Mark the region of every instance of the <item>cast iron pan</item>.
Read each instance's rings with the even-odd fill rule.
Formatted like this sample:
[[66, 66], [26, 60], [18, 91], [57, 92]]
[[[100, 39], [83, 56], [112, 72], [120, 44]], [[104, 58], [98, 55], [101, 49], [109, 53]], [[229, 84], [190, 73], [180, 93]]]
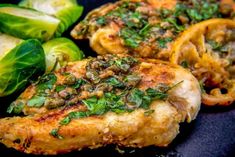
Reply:
[[[196, 120], [189, 124], [181, 124], [180, 133], [177, 137], [167, 148], [149, 147], [141, 149], [119, 148], [125, 152], [121, 154], [116, 150], [116, 146], [113, 145], [93, 150], [86, 149], [86, 150], [74, 152], [57, 156], [64, 157], [92, 157], [96, 156], [109, 157], [235, 157], [235, 104], [231, 105], [233, 106], [227, 107], [202, 107], [202, 108]], [[80, 20], [91, 10], [105, 3], [116, 1], [114, 0], [78, 0], [79, 3], [84, 6], [84, 11], [82, 16]], [[35, 155], [29, 155], [22, 153], [18, 152], [14, 149], [6, 148], [4, 145], [0, 144], [0, 156], [21, 157], [32, 157]], [[13, 95], [6, 98], [0, 100], [0, 117], [4, 117], [7, 105], [17, 97], [17, 95]], [[88, 41], [75, 41], [81, 49], [85, 52], [86, 56], [95, 56], [95, 52], [93, 52], [89, 46]], [[0, 0], [1, 3], [17, 3], [19, 0]], [[64, 33], [64, 36], [69, 37], [69, 31]]]

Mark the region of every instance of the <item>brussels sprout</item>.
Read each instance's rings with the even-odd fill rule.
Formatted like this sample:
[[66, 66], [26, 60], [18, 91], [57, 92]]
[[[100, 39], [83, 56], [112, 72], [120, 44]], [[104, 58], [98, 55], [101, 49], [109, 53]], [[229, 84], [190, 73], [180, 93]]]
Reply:
[[59, 69], [61, 67], [65, 66], [68, 62], [72, 61], [81, 60], [84, 56], [83, 52], [76, 46], [74, 42], [69, 39], [65, 38], [55, 38], [43, 44], [43, 48], [46, 56], [46, 72], [48, 72]]
[[43, 41], [49, 40], [52, 36], [53, 37], [57, 29], [60, 22], [58, 19], [35, 10], [31, 9], [22, 8], [18, 6], [9, 4], [0, 4], [0, 31], [21, 38], [25, 39], [34, 38]]
[[64, 31], [68, 29], [68, 27], [72, 25], [73, 23], [77, 21], [79, 17], [80, 17], [83, 10], [83, 7], [78, 5], [76, 0], [23, 0], [18, 4], [21, 6], [35, 9], [36, 10], [43, 12], [49, 15], [52, 15], [61, 20], [61, 22], [59, 25], [59, 27], [56, 32], [56, 36], [59, 37]]
[[0, 48], [5, 47], [2, 49], [0, 49], [0, 97], [6, 96], [11, 94], [16, 91], [21, 90], [25, 87], [29, 80], [31, 80], [44, 73], [45, 69], [45, 57], [42, 46], [41, 45], [39, 41], [35, 39], [30, 39], [25, 41], [6, 35], [0, 34]]
[[23, 43], [23, 40], [6, 34], [4, 34], [0, 32], [0, 59], [4, 57], [7, 53], [8, 52], [12, 49], [17, 45], [21, 43], [22, 41]]

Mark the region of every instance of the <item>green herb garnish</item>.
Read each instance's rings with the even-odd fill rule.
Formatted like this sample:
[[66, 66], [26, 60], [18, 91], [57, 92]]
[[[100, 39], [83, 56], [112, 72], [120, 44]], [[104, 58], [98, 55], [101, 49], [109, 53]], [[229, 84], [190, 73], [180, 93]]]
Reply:
[[184, 68], [189, 68], [189, 63], [188, 62], [184, 60], [185, 61], [182, 61], [180, 65]]
[[57, 79], [58, 78], [54, 75], [56, 74], [50, 73], [48, 74], [47, 74], [43, 76], [42, 77], [36, 85], [37, 85], [37, 91], [39, 92], [43, 92], [47, 89], [52, 89], [54, 84], [56, 83]]
[[220, 50], [222, 48], [222, 44], [219, 43], [213, 40], [208, 40], [207, 43], [211, 46], [213, 50]]
[[101, 18], [100, 16], [97, 20], [96, 18], [96, 23], [100, 25], [105, 25], [107, 22], [105, 17], [103, 15]]
[[76, 89], [77, 89], [81, 87], [82, 85], [86, 84], [86, 81], [82, 79], [78, 79], [74, 85], [71, 86]]
[[67, 87], [64, 85], [58, 85], [57, 87], [56, 85], [55, 91], [58, 92], [59, 92], [65, 89]]
[[58, 129], [54, 129], [50, 132], [50, 136], [51, 135], [56, 138], [60, 139], [64, 139], [63, 138], [62, 136], [58, 134], [59, 129], [57, 128]]
[[39, 108], [42, 107], [46, 99], [45, 97], [41, 96], [34, 96], [27, 102], [27, 106], [31, 107], [35, 107]]
[[11, 114], [10, 113], [20, 114], [22, 111], [24, 107], [24, 103], [20, 101], [15, 101], [14, 103], [13, 101], [7, 109], [7, 113]]
[[114, 87], [121, 88], [125, 87], [126, 86], [122, 83], [124, 82], [119, 81], [117, 78], [113, 77], [109, 78], [105, 81], [105, 82]]
[[121, 29], [120, 34], [121, 37], [123, 38], [126, 45], [126, 46], [130, 46], [131, 48], [135, 48], [139, 46], [139, 44], [142, 40], [142, 37], [133, 29], [125, 27], [126, 28]]
[[169, 37], [167, 38], [160, 38], [157, 40], [160, 48], [166, 48], [166, 44], [172, 41], [173, 39]]
[[146, 116], [150, 116], [153, 112], [154, 113], [155, 110], [148, 110], [144, 112], [145, 117]]

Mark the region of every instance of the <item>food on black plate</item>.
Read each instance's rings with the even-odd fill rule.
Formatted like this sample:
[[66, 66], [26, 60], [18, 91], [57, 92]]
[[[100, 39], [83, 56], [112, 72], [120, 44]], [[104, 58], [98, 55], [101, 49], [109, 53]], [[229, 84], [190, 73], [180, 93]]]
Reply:
[[123, 0], [113, 3], [108, 3], [90, 12], [83, 21], [82, 21], [72, 30], [71, 35], [76, 39], [89, 39], [91, 47], [99, 54], [105, 54], [109, 53], [114, 54], [128, 53], [135, 56], [158, 58], [168, 60], [170, 55], [172, 44], [179, 34], [191, 25], [208, 19], [221, 17], [226, 18], [231, 18], [234, 14], [234, 1], [197, 0], [169, 0], [165, 1], [149, 0]]
[[194, 76], [201, 82], [201, 84], [205, 89], [203, 95], [203, 103], [207, 105], [228, 105], [232, 104], [235, 100], [235, 21], [226, 19], [212, 19], [194, 25], [189, 28], [176, 40], [173, 46], [172, 50], [171, 62], [173, 63], [180, 64], [191, 71]]
[[34, 79], [43, 74], [45, 70], [45, 57], [42, 46], [41, 45], [39, 41], [35, 39], [23, 40], [4, 34], [0, 33], [0, 97], [6, 96], [11, 94], [17, 91], [24, 89], [26, 85], [29, 81]]
[[12, 147], [18, 150], [26, 153], [41, 154], [56, 154], [69, 152], [73, 150], [80, 150], [83, 148], [95, 148], [111, 144], [115, 144], [128, 147], [143, 147], [151, 145], [160, 146], [167, 146], [176, 136], [179, 132], [179, 123], [186, 121], [189, 122], [195, 118], [200, 108], [201, 100], [201, 93], [199, 84], [192, 74], [185, 69], [177, 65], [153, 59], [140, 59], [127, 56], [106, 55], [75, 62], [72, 62], [67, 66], [55, 72], [44, 75], [40, 79], [25, 90], [17, 100], [12, 103], [8, 109], [9, 113], [19, 114], [19, 116], [9, 117], [0, 119], [0, 142], [4, 144], [8, 147]]
[[78, 5], [76, 0], [22, 0], [19, 4], [19, 6], [21, 6], [34, 9], [45, 13], [49, 15], [50, 15], [54, 16], [60, 20], [60, 23], [57, 30], [55, 35], [58, 37], [59, 36], [71, 26], [75, 22], [76, 22], [81, 15], [83, 8], [82, 6]]
[[60, 38], [55, 38], [49, 41], [48, 41], [42, 45], [46, 56], [46, 73], [56, 70], [64, 66], [69, 62], [80, 60], [84, 57], [84, 55], [83, 53], [77, 46], [74, 42], [67, 38], [62, 37]]

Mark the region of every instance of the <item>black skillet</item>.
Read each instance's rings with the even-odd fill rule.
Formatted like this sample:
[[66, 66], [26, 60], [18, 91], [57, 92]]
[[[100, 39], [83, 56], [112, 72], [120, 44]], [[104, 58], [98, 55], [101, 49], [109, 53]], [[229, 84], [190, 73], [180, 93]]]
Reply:
[[[120, 148], [124, 153], [118, 152], [116, 147], [113, 145], [93, 150], [86, 149], [86, 150], [74, 152], [57, 156], [64, 157], [100, 157], [98, 156], [107, 157], [235, 157], [235, 104], [231, 105], [233, 106], [227, 107], [202, 107], [202, 108], [196, 120], [189, 124], [181, 124], [180, 133], [177, 137], [167, 148], [149, 147], [141, 149], [130, 149]], [[109, 2], [113, 2], [116, 0], [78, 0], [79, 3], [84, 6], [84, 11], [82, 16], [80, 20], [91, 10], [98, 7], [103, 4]], [[29, 155], [22, 153], [18, 152], [14, 149], [6, 148], [4, 145], [0, 144], [0, 157], [6, 157], [4, 156], [15, 157], [32, 157], [35, 155]], [[88, 41], [75, 41], [81, 49], [85, 52], [86, 56], [95, 56], [95, 52], [93, 52], [89, 46]], [[6, 108], [10, 101], [14, 100], [16, 96], [11, 96], [0, 100], [0, 117], [4, 117]], [[0, 0], [0, 3], [16, 3], [20, 0]], [[70, 38], [68, 31], [63, 35]], [[73, 28], [71, 26], [70, 30]]]

